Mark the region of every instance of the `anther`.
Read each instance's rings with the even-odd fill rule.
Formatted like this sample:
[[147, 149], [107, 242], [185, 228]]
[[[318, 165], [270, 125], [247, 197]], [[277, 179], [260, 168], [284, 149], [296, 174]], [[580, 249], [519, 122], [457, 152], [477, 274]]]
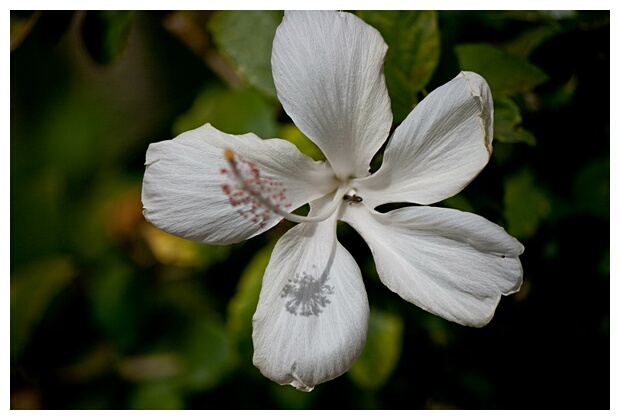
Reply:
[[230, 149], [226, 148], [228, 149], [224, 149], [224, 155], [227, 160], [231, 163], [234, 163], [234, 152]]

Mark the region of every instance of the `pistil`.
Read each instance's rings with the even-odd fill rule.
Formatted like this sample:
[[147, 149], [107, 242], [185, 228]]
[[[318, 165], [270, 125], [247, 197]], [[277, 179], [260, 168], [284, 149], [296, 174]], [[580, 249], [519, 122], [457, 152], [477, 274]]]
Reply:
[[316, 223], [326, 220], [334, 214], [341, 204], [346, 186], [340, 186], [330, 206], [323, 212], [318, 215], [310, 216], [303, 216], [285, 211], [293, 205], [287, 200], [286, 189], [283, 183], [262, 175], [260, 170], [254, 162], [236, 154], [230, 149], [226, 148], [223, 153], [228, 163], [228, 168], [221, 168], [220, 173], [228, 176], [231, 183], [222, 183], [222, 190], [227, 196], [231, 205], [245, 218], [264, 227], [274, 214], [296, 223]]

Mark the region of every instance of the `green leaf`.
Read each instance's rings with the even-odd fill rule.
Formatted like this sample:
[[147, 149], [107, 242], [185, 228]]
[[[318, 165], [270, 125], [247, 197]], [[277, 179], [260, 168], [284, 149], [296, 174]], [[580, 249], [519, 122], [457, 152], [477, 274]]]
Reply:
[[504, 46], [507, 52], [521, 58], [529, 57], [532, 52], [545, 41], [550, 38], [558, 32], [558, 28], [550, 25], [541, 25], [524, 31], [511, 41]]
[[390, 377], [394, 370], [400, 357], [403, 325], [401, 318], [394, 314], [371, 309], [368, 330], [368, 335], [365, 347], [360, 356], [348, 373], [351, 378], [360, 388], [368, 390], [376, 390], [383, 386]]
[[242, 274], [238, 284], [236, 293], [229, 303], [227, 311], [228, 315], [227, 320], [227, 329], [230, 336], [236, 344], [243, 358], [251, 358], [252, 350], [251, 336], [252, 332], [252, 318], [257, 305], [262, 284], [263, 275], [270, 259], [273, 248], [276, 243], [271, 243], [256, 253], [247, 265]]
[[303, 153], [315, 160], [325, 161], [326, 159], [319, 147], [306, 136], [293, 124], [284, 124], [280, 130], [279, 137], [287, 140], [294, 144]]
[[224, 378], [235, 366], [232, 346], [223, 325], [211, 319], [206, 319], [195, 323], [186, 335], [185, 341], [182, 346], [185, 360], [186, 372], [181, 376], [180, 380], [184, 387], [191, 390], [200, 391], [214, 387], [220, 383]]
[[171, 382], [167, 381], [154, 381], [141, 384], [137, 386], [130, 400], [130, 408], [138, 410], [179, 410], [185, 407], [181, 390]]
[[278, 132], [278, 127], [276, 121], [276, 112], [275, 105], [267, 103], [260, 94], [249, 90], [229, 90], [217, 85], [207, 87], [201, 92], [190, 109], [178, 118], [174, 125], [173, 131], [178, 134], [198, 127], [210, 122], [218, 130], [231, 134], [244, 134], [250, 132], [257, 134], [260, 138], [274, 138]]
[[467, 199], [463, 194], [458, 194], [454, 196], [443, 200], [440, 204], [444, 206], [467, 212], [475, 212], [475, 208]]
[[[248, 11], [233, 10], [235, 11], [222, 11], [216, 14], [209, 24], [209, 29], [219, 50], [232, 61], [242, 78], [252, 86], [271, 97], [276, 98], [276, 92], [271, 69], [271, 57], [272, 45], [276, 30], [281, 21], [283, 15], [281, 11], [260, 11], [256, 10]], [[251, 36], [251, 43], [247, 38]]]
[[499, 48], [486, 44], [462, 44], [456, 46], [455, 50], [461, 70], [473, 71], [484, 77], [488, 83], [494, 95], [522, 93], [530, 91], [535, 87], [546, 81], [548, 77], [543, 71], [525, 59], [511, 54]]
[[275, 383], [269, 384], [269, 389], [273, 398], [277, 401], [279, 409], [286, 410], [305, 410], [312, 409], [318, 394], [317, 392], [300, 392], [292, 386], [281, 386]]
[[461, 374], [460, 381], [464, 389], [470, 394], [476, 397], [476, 401], [489, 401], [493, 396], [495, 389], [492, 381], [482, 374], [476, 371], [468, 370]]
[[571, 105], [575, 99], [575, 94], [579, 85], [579, 78], [574, 74], [567, 81], [553, 90], [540, 95], [540, 98], [546, 109], [556, 111]]
[[518, 238], [529, 238], [535, 235], [541, 222], [551, 214], [551, 203], [546, 193], [541, 188], [536, 185], [532, 171], [526, 168], [508, 178], [505, 182], [505, 193], [504, 197], [505, 215], [508, 226], [506, 230], [512, 235]]
[[49, 258], [31, 264], [11, 275], [10, 294], [10, 336], [11, 360], [17, 359], [24, 348], [27, 344], [34, 329], [41, 321], [46, 311], [56, 296], [66, 287], [77, 274], [77, 270], [73, 262], [68, 256], [47, 257]]
[[517, 104], [508, 97], [503, 95], [494, 96], [494, 136], [497, 140], [509, 143], [525, 143], [532, 146], [536, 144], [536, 140], [533, 134], [528, 131], [521, 126], [522, 120], [521, 112]]
[[92, 316], [96, 324], [116, 346], [122, 352], [128, 350], [137, 340], [143, 314], [139, 289], [135, 280], [135, 274], [132, 267], [123, 262], [108, 259], [106, 265], [97, 270], [96, 274], [87, 290]]
[[575, 211], [605, 219], [609, 219], [610, 215], [610, 163], [609, 156], [591, 161], [582, 168], [577, 175], [572, 188], [573, 205], [572, 206]]
[[135, 12], [129, 11], [119, 11], [105, 10], [103, 11], [89, 11], [86, 15], [82, 28], [82, 32], [86, 49], [94, 60], [101, 64], [108, 64], [118, 57], [126, 46], [131, 25]]
[[360, 17], [379, 31], [389, 47], [384, 68], [386, 81], [392, 102], [392, 109], [395, 123], [403, 120], [418, 102], [417, 95], [429, 82], [438, 64], [440, 55], [440, 35], [437, 23], [437, 13], [433, 11], [383, 11], [358, 11]]
[[450, 333], [449, 326], [449, 322], [437, 316], [427, 313], [422, 316], [421, 321], [423, 327], [426, 331], [431, 342], [438, 346], [444, 347], [448, 345], [453, 337]]

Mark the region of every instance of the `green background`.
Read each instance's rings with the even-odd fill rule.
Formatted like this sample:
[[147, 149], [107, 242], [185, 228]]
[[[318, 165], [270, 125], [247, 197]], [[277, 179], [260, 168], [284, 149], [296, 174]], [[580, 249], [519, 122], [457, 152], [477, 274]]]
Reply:
[[[167, 139], [208, 122], [223, 132], [285, 138], [316, 159], [321, 154], [294, 126], [277, 101], [270, 68], [271, 41], [283, 12], [269, 11], [165, 12], [11, 12], [10, 220], [11, 408], [54, 409], [259, 409], [263, 408], [502, 409], [609, 409], [610, 339], [610, 28], [609, 12], [555, 11], [356, 12], [380, 31], [389, 47], [385, 70], [396, 126], [426, 94], [455, 76], [460, 69], [476, 71], [489, 81], [495, 101], [495, 140], [492, 161], [462, 193], [437, 205], [473, 211], [502, 226], [523, 243], [524, 285], [519, 293], [503, 298], [490, 325], [478, 330], [449, 323], [403, 301], [379, 282], [367, 245], [349, 226], [339, 225], [339, 239], [361, 266], [371, 307], [368, 345], [350, 372], [305, 394], [269, 381], [252, 365], [251, 320], [265, 267], [275, 241], [292, 225], [283, 223], [260, 237], [226, 247], [200, 245], [167, 235], [147, 223], [141, 215], [140, 193], [145, 153], [149, 143]], [[372, 166], [380, 166], [380, 153]]]

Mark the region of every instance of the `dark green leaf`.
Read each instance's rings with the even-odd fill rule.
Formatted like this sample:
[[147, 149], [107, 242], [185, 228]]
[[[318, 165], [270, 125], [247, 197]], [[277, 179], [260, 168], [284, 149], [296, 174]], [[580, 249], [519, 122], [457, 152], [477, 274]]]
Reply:
[[463, 194], [458, 194], [454, 196], [444, 200], [441, 203], [442, 206], [445, 206], [459, 210], [469, 212], [475, 212], [475, 207], [473, 207], [471, 203], [465, 198]]
[[17, 359], [30, 338], [31, 333], [41, 320], [52, 301], [70, 282], [76, 276], [77, 270], [72, 260], [68, 257], [60, 256], [50, 258], [33, 263], [11, 276], [10, 295], [10, 331], [11, 359]]
[[558, 29], [556, 27], [549, 25], [542, 25], [523, 31], [520, 35], [504, 46], [507, 52], [521, 58], [526, 58], [540, 45], [545, 41], [557, 33]]
[[609, 219], [610, 215], [610, 161], [608, 157], [603, 158], [591, 161], [580, 170], [573, 184], [573, 197], [574, 203], [572, 207], [575, 211], [599, 217], [603, 219]]
[[431, 342], [438, 346], [444, 347], [448, 345], [453, 338], [450, 329], [451, 324], [447, 321], [437, 316], [427, 313], [422, 316], [421, 321], [422, 325], [426, 332]]
[[102, 11], [90, 11], [86, 15], [82, 29], [85, 47], [95, 61], [101, 64], [108, 64], [118, 57], [126, 46], [129, 33], [134, 14], [132, 11], [119, 11], [106, 10]]
[[392, 102], [392, 110], [395, 122], [399, 122], [404, 119], [418, 102], [417, 95], [429, 82], [439, 61], [440, 51], [440, 36], [437, 23], [437, 14], [433, 11], [362, 11], [358, 13], [360, 17], [379, 31], [389, 47], [386, 58], [385, 69], [386, 82]]
[[137, 387], [130, 400], [130, 408], [138, 410], [177, 410], [185, 408], [181, 390], [173, 384], [168, 381], [154, 381], [141, 384]]
[[517, 104], [508, 97], [503, 95], [499, 95], [494, 98], [494, 138], [500, 141], [511, 143], [515, 143], [522, 142], [531, 145], [535, 145], [536, 141], [535, 136], [521, 126], [522, 121], [521, 112]]
[[308, 393], [299, 391], [293, 387], [289, 386], [283, 386], [273, 383], [270, 386], [271, 393], [278, 402], [281, 409], [286, 410], [304, 410], [311, 409], [317, 397], [317, 392], [312, 392]]
[[505, 194], [504, 199], [505, 215], [508, 226], [506, 230], [512, 235], [518, 238], [530, 238], [537, 232], [539, 224], [551, 213], [551, 203], [545, 192], [541, 188], [536, 185], [532, 171], [528, 169], [524, 169], [506, 180], [505, 185]]
[[486, 79], [494, 95], [501, 94], [511, 94], [527, 92], [546, 81], [548, 77], [543, 71], [525, 59], [513, 55], [499, 48], [486, 44], [463, 44], [455, 46], [455, 50], [461, 70], [476, 72]]
[[216, 386], [235, 365], [232, 346], [223, 325], [216, 321], [205, 319], [196, 322], [186, 336], [186, 340], [183, 344], [183, 355], [185, 359], [186, 372], [180, 379], [185, 387], [191, 390], [203, 390]]
[[552, 110], [558, 110], [570, 105], [574, 101], [575, 93], [580, 85], [581, 83], [575, 75], [572, 75], [567, 81], [553, 90], [540, 95], [540, 99], [546, 107]]
[[282, 11], [244, 11], [236, 10], [234, 11], [220, 11], [210, 22], [209, 29], [213, 35], [215, 43], [222, 53], [231, 59], [242, 78], [255, 88], [272, 97], [277, 97], [271, 69], [271, 57], [272, 45], [276, 29], [282, 19]]
[[139, 330], [141, 318], [143, 314], [139, 302], [140, 292], [133, 276], [133, 272], [130, 266], [122, 262], [108, 260], [107, 266], [99, 269], [88, 290], [92, 317], [96, 324], [122, 353], [130, 348], [138, 337], [137, 333]]

